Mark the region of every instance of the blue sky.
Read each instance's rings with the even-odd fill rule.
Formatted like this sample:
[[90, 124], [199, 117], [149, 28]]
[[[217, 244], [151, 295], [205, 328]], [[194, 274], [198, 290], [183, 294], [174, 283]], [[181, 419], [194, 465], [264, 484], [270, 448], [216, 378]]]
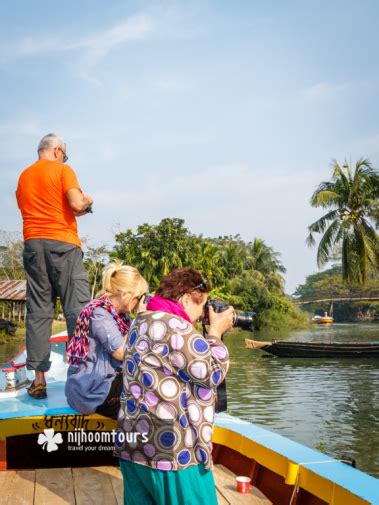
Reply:
[[330, 161], [368, 157], [378, 168], [379, 156], [378, 52], [379, 38], [377, 27], [379, 4], [375, 1], [177, 1], [67, 1], [57, 4], [45, 1], [3, 0], [0, 4], [0, 206], [1, 229], [21, 230], [21, 222], [14, 195], [20, 171], [35, 161], [37, 144], [43, 135], [53, 130], [65, 137], [71, 165], [77, 173], [83, 189], [94, 197], [94, 214], [79, 219], [80, 235], [88, 237], [92, 245], [113, 244], [113, 232], [147, 222], [156, 223], [163, 217], [183, 217], [192, 232], [212, 236], [240, 233], [246, 241], [258, 236], [280, 253], [287, 270], [287, 292], [292, 292], [305, 276], [316, 271], [315, 251], [306, 247], [307, 226], [321, 214], [321, 210], [311, 208], [308, 200], [320, 181], [330, 178]]

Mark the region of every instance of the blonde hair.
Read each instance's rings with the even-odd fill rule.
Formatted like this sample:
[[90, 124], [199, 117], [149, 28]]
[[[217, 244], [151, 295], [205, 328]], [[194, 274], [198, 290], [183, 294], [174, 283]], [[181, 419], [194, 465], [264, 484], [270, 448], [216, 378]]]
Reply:
[[97, 295], [97, 297], [104, 294], [110, 295], [115, 294], [119, 291], [123, 291], [131, 294], [130, 299], [141, 296], [147, 292], [148, 292], [148, 284], [144, 278], [137, 269], [131, 266], [125, 265], [119, 260], [115, 260], [107, 265], [102, 272], [102, 290]]

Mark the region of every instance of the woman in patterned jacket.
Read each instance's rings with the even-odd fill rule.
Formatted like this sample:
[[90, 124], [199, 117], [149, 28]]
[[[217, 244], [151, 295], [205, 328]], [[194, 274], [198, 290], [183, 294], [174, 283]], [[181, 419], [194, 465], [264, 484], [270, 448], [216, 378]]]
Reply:
[[215, 388], [224, 380], [229, 364], [228, 350], [221, 340], [221, 335], [232, 327], [233, 307], [217, 315], [210, 307], [208, 336], [204, 338], [192, 324], [202, 317], [209, 289], [199, 272], [190, 268], [181, 268], [173, 271], [162, 279], [156, 294], [147, 304], [147, 311], [139, 313], [132, 326], [125, 344], [123, 371], [124, 384], [117, 428], [115, 455], [119, 457], [124, 480], [124, 505], [198, 505], [203, 504], [216, 505], [217, 501], [212, 471], [211, 442], [214, 418]]

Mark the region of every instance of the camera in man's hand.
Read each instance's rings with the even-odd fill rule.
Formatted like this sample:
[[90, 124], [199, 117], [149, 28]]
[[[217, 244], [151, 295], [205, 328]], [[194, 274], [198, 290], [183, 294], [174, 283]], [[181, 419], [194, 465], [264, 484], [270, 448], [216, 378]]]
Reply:
[[[238, 312], [240, 311], [234, 311], [233, 316], [233, 327], [238, 327], [244, 330], [253, 331], [254, 324], [256, 313], [252, 311]], [[212, 307], [215, 313], [220, 313], [226, 311], [229, 305], [219, 300], [215, 299], [209, 299], [204, 307], [203, 325], [209, 325], [209, 307]]]

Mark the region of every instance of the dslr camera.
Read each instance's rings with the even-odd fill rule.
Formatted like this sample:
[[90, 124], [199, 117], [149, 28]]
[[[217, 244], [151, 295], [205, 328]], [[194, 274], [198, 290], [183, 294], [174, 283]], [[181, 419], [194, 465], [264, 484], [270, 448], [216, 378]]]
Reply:
[[[238, 327], [244, 330], [253, 331], [256, 313], [252, 311], [248, 311], [242, 312], [234, 311], [233, 316], [233, 327]], [[229, 306], [228, 304], [216, 299], [209, 299], [204, 307], [204, 313], [202, 321], [203, 329], [203, 335], [206, 336], [207, 332], [206, 325], [209, 325], [209, 307], [212, 307], [215, 313], [220, 313], [226, 310]], [[226, 382], [225, 379], [222, 383], [216, 387], [215, 413], [223, 412], [227, 410], [227, 397]], [[223, 341], [223, 336], [221, 338]]]
[[[233, 327], [237, 327], [242, 329], [246, 331], [253, 331], [256, 313], [252, 311], [238, 312], [240, 311], [234, 311], [233, 316]], [[219, 300], [215, 299], [209, 299], [204, 307], [204, 311], [203, 322], [204, 325], [209, 325], [209, 307], [212, 307], [215, 313], [220, 313], [226, 310], [229, 306], [229, 305]]]

